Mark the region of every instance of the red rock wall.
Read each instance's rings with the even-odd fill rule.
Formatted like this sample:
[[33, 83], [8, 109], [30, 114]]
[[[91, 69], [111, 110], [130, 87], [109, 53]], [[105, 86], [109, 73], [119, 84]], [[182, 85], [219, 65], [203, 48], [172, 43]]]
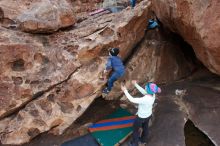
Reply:
[[61, 28], [65, 28], [74, 25], [75, 21], [75, 18], [71, 4], [64, 0], [53, 1], [47, 0], [41, 1], [43, 0], [23, 1], [20, 0], [16, 1], [11, 1], [4, 0], [0, 1], [0, 8], [4, 14], [3, 18], [0, 24], [4, 27], [9, 28], [14, 28], [16, 27], [22, 30], [22, 31], [34, 33], [49, 33], [54, 32]]
[[96, 9], [97, 7], [98, 9], [99, 4], [100, 6], [103, 1], [104, 0], [73, 0], [71, 1], [72, 3], [74, 8], [74, 12], [77, 13], [85, 12], [89, 12]]
[[112, 47], [118, 47], [122, 50], [120, 55], [124, 58], [129, 55], [132, 48], [141, 40], [144, 35], [144, 30], [146, 26], [146, 18], [148, 11], [149, 3], [142, 3], [133, 10], [127, 9], [120, 13], [106, 14], [98, 17], [93, 16], [78, 24], [73, 28], [68, 31], [62, 31], [49, 35], [29, 34], [0, 27], [0, 64], [2, 68], [0, 72], [0, 119], [0, 124], [1, 142], [5, 144], [21, 144], [29, 141], [40, 133], [51, 130], [55, 134], [61, 134], [67, 128], [83, 113], [96, 97], [100, 97], [103, 86], [106, 82], [99, 79], [99, 74], [103, 71], [108, 53], [108, 49]]
[[220, 15], [220, 1], [218, 0], [207, 1], [183, 0], [152, 0], [153, 5], [153, 9], [158, 17], [165, 27], [166, 27], [182, 36], [193, 48], [199, 60], [201, 60], [204, 65], [211, 71], [215, 73], [220, 75], [220, 40], [219, 42], [220, 34], [220, 23], [219, 19]]

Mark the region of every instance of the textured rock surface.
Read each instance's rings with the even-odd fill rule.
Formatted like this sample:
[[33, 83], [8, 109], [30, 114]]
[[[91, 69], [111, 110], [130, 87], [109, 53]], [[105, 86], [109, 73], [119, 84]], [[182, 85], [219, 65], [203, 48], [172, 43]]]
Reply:
[[[76, 15], [77, 22], [81, 22], [83, 20], [87, 19], [89, 13], [101, 8], [105, 8], [121, 6], [125, 7], [130, 6], [130, 1], [126, 0], [71, 0], [73, 7], [74, 12]], [[137, 0], [136, 2], [138, 3], [143, 0]]]
[[[194, 123], [196, 127], [209, 137], [209, 138], [216, 146], [220, 145], [219, 139], [220, 131], [219, 121], [220, 103], [218, 98], [220, 90], [212, 86], [214, 84], [219, 87], [220, 83], [220, 77], [211, 77], [209, 73], [209, 76], [199, 77], [198, 80], [188, 81], [181, 82], [168, 85], [162, 87], [162, 94], [158, 96], [153, 116], [153, 123], [150, 129], [150, 133], [149, 140], [148, 144], [156, 146], [167, 146], [174, 145], [185, 146], [185, 141], [186, 135], [184, 135], [184, 126], [187, 120], [189, 119]], [[206, 143], [203, 138], [198, 141], [196, 141], [196, 134], [190, 137], [192, 142], [188, 141], [189, 145], [211, 145]], [[175, 95], [175, 89], [186, 90], [185, 94]]]
[[209, 70], [215, 73], [220, 75], [220, 40], [219, 42], [220, 34], [220, 22], [218, 18], [220, 17], [220, 0], [214, 0], [211, 1], [207, 0], [200, 0], [196, 1], [192, 0], [153, 0], [153, 9], [160, 20], [163, 24], [163, 25], [167, 27], [173, 31], [179, 34], [183, 37], [185, 41], [192, 45], [197, 56]]
[[159, 146], [163, 145], [164, 146], [178, 145], [179, 146], [185, 146], [184, 127], [187, 117], [187, 116], [184, 111], [182, 111], [178, 104], [174, 103], [174, 99], [171, 95], [167, 96], [162, 95], [160, 100], [158, 102], [157, 100], [157, 105], [155, 106], [155, 110], [153, 114], [152, 122], [153, 122], [152, 126], [150, 128], [149, 136], [149, 140], [148, 144], [150, 145]]
[[11, 31], [4, 28], [0, 28], [1, 32], [0, 54], [1, 58], [0, 64], [2, 67], [0, 74], [1, 85], [0, 89], [1, 103], [0, 116], [1, 118], [9, 114], [17, 108], [23, 104], [31, 100], [32, 96], [40, 92], [48, 89], [52, 86], [65, 80], [76, 68], [80, 66], [79, 62], [75, 61], [74, 57], [69, 55], [65, 50], [58, 47], [50, 46], [47, 37], [43, 37], [39, 36], [35, 37], [30, 35], [18, 32]]
[[46, 0], [42, 1], [42, 0], [27, 1], [27, 0], [23, 1], [19, 0], [20, 1], [10, 1], [4, 0], [0, 2], [0, 7], [3, 11], [4, 15], [4, 19], [3, 20], [2, 25], [9, 28], [14, 26], [14, 27], [18, 26], [22, 31], [36, 33], [45, 33], [57, 31], [60, 28], [64, 28], [73, 25], [75, 22], [75, 17], [74, 17], [72, 8], [70, 3], [69, 3], [65, 0], [51, 1], [53, 0]]
[[[116, 14], [112, 14], [96, 17], [92, 17], [76, 25], [74, 29], [67, 32], [61, 32], [50, 35], [33, 35], [1, 28], [0, 42], [1, 58], [0, 63], [4, 68], [0, 71], [1, 86], [0, 90], [1, 96], [1, 118], [9, 115], [14, 111], [21, 109], [17, 114], [1, 120], [0, 125], [1, 141], [5, 144], [19, 144], [27, 142], [34, 137], [41, 133], [52, 129], [53, 134], [61, 134], [76, 118], [80, 116], [94, 99], [100, 95], [100, 89], [106, 83], [99, 80], [99, 73], [103, 70], [109, 47], [121, 47], [121, 57], [126, 57], [130, 53], [132, 46], [139, 42], [144, 35], [144, 30], [146, 26], [146, 15], [147, 17], [149, 3], [143, 2], [132, 11], [128, 9]], [[32, 96], [36, 97], [41, 96], [33, 101]], [[28, 104], [23, 108], [24, 104]]]
[[80, 0], [72, 0], [72, 3], [74, 8], [74, 12], [78, 14], [80, 13], [93, 11], [94, 10], [100, 7], [101, 7], [101, 5], [103, 1], [104, 0], [86, 0], [82, 1]]
[[193, 63], [186, 59], [182, 50], [185, 49], [185, 48], [171, 39], [169, 38], [173, 36], [166, 36], [160, 32], [156, 31], [148, 31], [145, 37], [145, 39], [140, 45], [137, 52], [134, 55], [127, 65], [127, 74], [129, 79], [136, 79], [143, 82], [152, 81], [150, 82], [164, 83], [171, 82], [179, 79], [189, 75], [192, 71], [194, 68]]
[[[220, 145], [220, 138], [219, 140], [220, 132], [220, 125], [219, 127], [220, 117], [219, 115], [220, 111], [220, 99], [219, 101], [220, 89], [216, 90], [212, 85], [208, 85], [208, 87], [196, 87], [192, 88], [195, 90], [189, 90], [188, 94], [193, 96], [187, 96], [184, 98], [184, 102], [185, 102], [189, 111], [190, 116], [188, 117], [192, 120], [196, 127], [197, 127], [209, 137], [216, 146]], [[213, 82], [215, 83], [219, 83], [216, 85], [220, 85], [219, 81], [220, 81], [218, 77], [217, 80]]]

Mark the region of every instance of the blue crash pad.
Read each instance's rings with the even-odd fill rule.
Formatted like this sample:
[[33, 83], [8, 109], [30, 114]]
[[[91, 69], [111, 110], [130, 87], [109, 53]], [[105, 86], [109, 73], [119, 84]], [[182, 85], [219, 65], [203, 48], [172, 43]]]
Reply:
[[99, 145], [96, 141], [91, 134], [89, 134], [73, 139], [62, 144], [61, 146], [99, 146]]

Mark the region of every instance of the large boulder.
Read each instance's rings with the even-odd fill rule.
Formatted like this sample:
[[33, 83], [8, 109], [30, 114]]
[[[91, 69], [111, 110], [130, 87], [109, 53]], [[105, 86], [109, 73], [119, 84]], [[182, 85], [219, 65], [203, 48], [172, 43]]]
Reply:
[[[163, 145], [164, 146], [172, 146], [170, 145], [177, 146], [185, 146], [185, 140], [184, 129], [185, 123], [187, 119], [187, 116], [183, 108], [178, 105], [174, 98], [175, 96], [171, 94], [169, 95], [163, 95], [159, 97], [159, 100], [157, 99], [154, 109], [152, 119], [151, 117], [152, 124], [150, 128], [150, 130], [148, 140], [148, 144], [150, 145], [159, 146]], [[168, 89], [165, 88], [161, 89], [163, 90], [163, 91]]]
[[76, 25], [74, 29], [67, 32], [61, 32], [50, 35], [33, 35], [21, 32], [9, 30], [1, 27], [0, 41], [0, 63], [2, 67], [0, 74], [0, 101], [1, 105], [0, 112], [0, 124], [1, 142], [4, 144], [21, 144], [27, 142], [37, 135], [46, 131], [50, 130], [55, 134], [60, 134], [76, 120], [87, 108], [94, 99], [101, 95], [101, 89], [106, 82], [99, 79], [99, 75], [102, 71], [106, 62], [106, 58], [108, 54], [108, 48], [113, 47], [117, 47], [121, 48], [121, 54], [122, 58], [126, 58], [130, 53], [132, 48], [143, 38], [146, 25], [146, 19], [150, 2], [145, 1], [141, 3], [133, 10], [127, 9], [119, 13], [110, 14], [97, 17], [92, 17]]
[[[220, 138], [219, 140], [220, 134], [220, 127], [218, 123], [220, 122], [220, 115], [217, 113], [220, 113], [220, 103], [219, 96], [220, 92], [218, 88], [213, 87], [213, 83], [219, 86], [220, 84], [220, 79], [216, 78], [214, 82], [208, 85], [204, 85], [208, 83], [204, 83], [199, 84], [200, 86], [190, 86], [191, 89], [187, 88], [188, 92], [187, 93], [188, 95], [183, 98], [185, 104], [188, 109], [189, 113], [189, 119], [193, 121], [194, 125], [200, 129], [203, 133], [207, 135], [210, 140], [217, 146], [219, 146], [220, 144]], [[200, 87], [201, 85], [204, 87]]]
[[182, 36], [193, 48], [199, 60], [201, 60], [204, 65], [211, 71], [215, 73], [220, 75], [220, 40], [219, 42], [220, 34], [220, 22], [218, 18], [220, 17], [220, 7], [219, 0], [214, 0], [210, 1], [206, 0], [196, 0], [198, 1], [192, 0], [152, 0], [153, 6], [153, 10], [156, 14], [159, 19], [163, 24], [165, 26], [174, 32], [175, 32]]
[[[202, 77], [200, 77], [196, 80], [194, 79], [190, 81], [184, 81], [163, 86], [162, 89], [162, 94], [157, 95], [157, 97], [152, 120], [152, 126], [150, 129], [149, 140], [147, 144], [157, 146], [166, 146], [175, 145], [184, 146], [188, 144], [191, 145], [213, 145], [220, 146], [220, 140], [219, 138], [220, 134], [220, 127], [218, 123], [220, 122], [219, 113], [220, 111], [219, 88], [214, 87], [213, 84], [220, 86], [220, 77], [215, 77], [209, 74]], [[198, 130], [196, 131], [191, 128], [193, 127], [187, 127], [187, 123], [188, 119], [192, 121]], [[209, 138], [204, 138], [204, 136], [199, 136], [203, 133], [202, 135], [205, 135]], [[207, 139], [212, 142], [212, 144], [208, 143]], [[200, 75], [197, 73], [198, 77]]]
[[0, 2], [0, 10], [1, 8], [4, 14], [4, 18], [2, 24], [3, 26], [8, 27], [19, 27], [22, 31], [34, 33], [48, 33], [56, 31], [61, 28], [69, 27], [75, 23], [75, 16], [74, 18], [73, 10], [70, 3], [65, 0], [60, 0], [56, 1], [52, 0], [47, 0], [41, 1], [43, 0], [25, 1], [8, 1], [4, 0]]

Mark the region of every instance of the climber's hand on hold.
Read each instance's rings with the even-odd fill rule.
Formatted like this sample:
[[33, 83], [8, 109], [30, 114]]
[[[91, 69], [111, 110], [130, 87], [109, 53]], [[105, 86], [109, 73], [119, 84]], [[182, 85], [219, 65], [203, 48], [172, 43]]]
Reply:
[[138, 83], [137, 82], [136, 80], [132, 80], [132, 84], [134, 85]]
[[125, 85], [123, 84], [121, 84], [121, 89], [122, 91], [126, 91], [127, 89]]

